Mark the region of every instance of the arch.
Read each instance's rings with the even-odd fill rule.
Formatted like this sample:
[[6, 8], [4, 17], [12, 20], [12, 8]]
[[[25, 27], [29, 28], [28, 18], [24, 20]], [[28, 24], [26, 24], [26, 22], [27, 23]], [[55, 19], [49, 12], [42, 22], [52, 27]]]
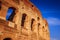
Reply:
[[16, 9], [13, 7], [9, 7], [7, 12], [6, 19], [6, 20], [14, 22], [13, 21], [13, 19], [16, 13], [15, 12]]
[[31, 30], [33, 30], [33, 26], [35, 19], [32, 18], [31, 21]]
[[37, 18], [38, 22], [40, 19], [38, 16]]
[[10, 38], [5, 38], [2, 40], [13, 40]]
[[23, 14], [22, 15], [21, 26], [23, 26], [24, 28], [24, 23], [27, 15], [25, 13]]
[[40, 28], [40, 23], [38, 23], [38, 30], [40, 29], [39, 26]]
[[0, 11], [1, 9], [2, 2], [0, 0]]

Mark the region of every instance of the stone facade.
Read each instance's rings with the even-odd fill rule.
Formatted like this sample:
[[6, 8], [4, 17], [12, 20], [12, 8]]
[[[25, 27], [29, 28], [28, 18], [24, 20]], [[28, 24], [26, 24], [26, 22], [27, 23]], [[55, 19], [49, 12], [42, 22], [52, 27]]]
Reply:
[[[47, 21], [43, 18], [42, 17], [41, 12], [36, 8], [37, 7], [33, 5], [35, 4], [33, 4], [28, 0], [0, 0], [0, 40], [50, 40], [50, 36], [49, 32], [48, 25]], [[6, 19], [7, 11], [9, 8], [13, 9], [13, 11], [11, 15], [7, 21]]]

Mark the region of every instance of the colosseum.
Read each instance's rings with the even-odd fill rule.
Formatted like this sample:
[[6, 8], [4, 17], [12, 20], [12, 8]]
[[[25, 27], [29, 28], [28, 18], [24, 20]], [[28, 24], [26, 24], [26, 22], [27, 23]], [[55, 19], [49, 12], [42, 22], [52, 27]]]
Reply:
[[[41, 13], [36, 6], [34, 6], [34, 4], [28, 0], [0, 0], [0, 40], [50, 40], [50, 33], [49, 32], [48, 24], [47, 21], [42, 17]], [[9, 9], [12, 9], [13, 10], [10, 16], [7, 18], [7, 13]], [[9, 15], [9, 14], [8, 14]], [[7, 19], [6, 18], [7, 18]]]

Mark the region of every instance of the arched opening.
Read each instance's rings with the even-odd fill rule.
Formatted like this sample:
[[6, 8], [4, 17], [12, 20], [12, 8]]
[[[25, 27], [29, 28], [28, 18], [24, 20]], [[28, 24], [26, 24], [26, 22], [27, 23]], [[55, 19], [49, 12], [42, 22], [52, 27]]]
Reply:
[[10, 38], [4, 38], [6, 39], [2, 39], [5, 40], [13, 40]]
[[9, 7], [7, 12], [6, 19], [7, 20], [13, 22], [13, 19], [16, 13], [15, 12], [16, 9], [13, 7]]
[[38, 20], [41, 20], [39, 19], [41, 18], [37, 17]]
[[25, 14], [26, 13], [22, 14], [21, 26], [24, 27], [24, 23], [27, 15]]
[[0, 0], [0, 11], [1, 9], [2, 2]]
[[44, 25], [42, 28], [44, 29]]
[[38, 30], [40, 29], [39, 26], [40, 28], [40, 23], [38, 23]]
[[31, 22], [31, 30], [33, 30], [34, 21], [36, 20], [32, 19]]

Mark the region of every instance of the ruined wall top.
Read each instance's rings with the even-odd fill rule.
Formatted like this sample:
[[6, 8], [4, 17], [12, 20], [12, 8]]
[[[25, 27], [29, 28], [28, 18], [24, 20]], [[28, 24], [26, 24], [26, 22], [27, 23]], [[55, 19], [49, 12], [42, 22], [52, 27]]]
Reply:
[[[0, 1], [2, 4], [3, 7], [4, 5], [5, 9], [8, 9], [10, 7], [15, 7], [13, 8], [19, 9], [20, 5], [21, 5], [20, 2], [22, 1], [25, 5], [29, 7], [35, 12], [39, 15], [38, 16], [42, 17], [41, 13], [36, 6], [33, 6], [35, 5], [28, 0], [0, 0]], [[5, 6], [6, 6], [7, 7], [5, 7]], [[18, 11], [19, 10], [17, 10], [17, 11]]]

